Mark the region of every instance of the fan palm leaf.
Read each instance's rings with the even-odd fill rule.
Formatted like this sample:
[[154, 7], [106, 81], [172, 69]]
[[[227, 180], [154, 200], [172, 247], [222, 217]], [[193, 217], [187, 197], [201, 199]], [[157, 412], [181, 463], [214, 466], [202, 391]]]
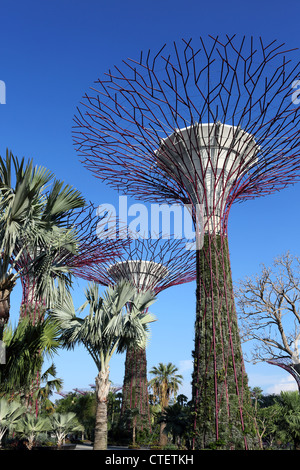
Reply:
[[59, 324], [61, 331], [61, 338], [64, 346], [70, 348], [79, 343], [84, 345], [94, 361], [98, 370], [98, 375], [96, 379], [96, 389], [97, 405], [95, 435], [94, 449], [105, 449], [107, 445], [107, 398], [109, 390], [109, 365], [113, 354], [123, 352], [129, 343], [136, 347], [144, 347], [148, 336], [147, 327], [149, 322], [156, 320], [149, 311], [146, 315], [143, 309], [149, 307], [156, 299], [154, 293], [141, 294], [137, 292], [135, 287], [124, 281], [119, 284], [107, 288], [101, 298], [99, 294], [99, 287], [94, 283], [90, 284], [85, 291], [86, 301], [78, 311], [82, 311], [89, 305], [89, 313], [82, 319], [76, 316], [71, 296], [66, 296], [55, 308], [51, 309], [50, 316]]
[[29, 319], [24, 319], [19, 322], [16, 328], [12, 328], [11, 324], [7, 324], [4, 330], [3, 339], [6, 350], [6, 360], [5, 364], [0, 364], [0, 395], [11, 393], [14, 394], [20, 394], [31, 387], [32, 381], [36, 374], [41, 368], [45, 357], [51, 358], [58, 350], [60, 346], [58, 326], [49, 318], [44, 321], [39, 321], [33, 326]]
[[67, 253], [76, 254], [78, 245], [75, 228], [68, 226], [68, 217], [75, 208], [81, 208], [86, 204], [79, 191], [55, 179], [53, 174], [45, 168], [40, 166], [34, 166], [32, 160], [19, 159], [7, 151], [5, 158], [0, 157], [0, 301], [0, 315], [3, 323], [7, 322], [9, 317], [9, 296], [18, 277], [35, 271], [38, 275], [35, 280], [38, 287], [38, 295], [46, 304], [50, 300], [54, 301], [53, 295], [56, 291], [55, 278], [58, 284], [64, 284], [69, 287], [71, 283], [70, 270], [63, 264]]

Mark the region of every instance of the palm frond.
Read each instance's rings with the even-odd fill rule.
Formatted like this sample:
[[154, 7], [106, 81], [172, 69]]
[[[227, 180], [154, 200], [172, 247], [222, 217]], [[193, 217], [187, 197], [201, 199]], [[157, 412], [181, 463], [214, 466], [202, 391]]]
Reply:
[[70, 295], [63, 299], [50, 313], [51, 317], [58, 321], [62, 332], [62, 339], [64, 347], [69, 348], [79, 343], [84, 344], [99, 369], [107, 366], [113, 352], [123, 352], [129, 343], [138, 347], [144, 347], [147, 343], [149, 336], [148, 324], [156, 319], [150, 312], [144, 312], [143, 308], [148, 306], [156, 300], [154, 294], [140, 294], [139, 300], [136, 288], [124, 281], [117, 285], [108, 287], [101, 298], [99, 294], [99, 287], [96, 283], [89, 284], [85, 291], [86, 301], [79, 309], [81, 312], [89, 305], [89, 312], [84, 319], [76, 317], [73, 302]]
[[43, 220], [47, 222], [56, 223], [62, 223], [67, 213], [73, 209], [84, 207], [86, 203], [80, 192], [69, 185], [63, 186], [63, 182], [56, 180], [54, 183], [52, 188], [48, 195], [43, 215]]

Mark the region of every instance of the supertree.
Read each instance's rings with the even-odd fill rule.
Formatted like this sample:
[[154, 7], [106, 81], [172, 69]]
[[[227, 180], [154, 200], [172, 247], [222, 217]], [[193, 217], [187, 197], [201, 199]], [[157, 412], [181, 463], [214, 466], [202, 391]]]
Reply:
[[234, 203], [270, 194], [298, 181], [300, 172], [299, 143], [299, 109], [292, 98], [294, 83], [300, 72], [299, 62], [293, 64], [293, 51], [275, 41], [265, 44], [262, 39], [226, 37], [222, 38], [208, 36], [207, 41], [201, 38], [195, 43], [190, 39], [164, 46], [156, 53], [142, 53], [137, 60], [125, 59], [120, 67], [115, 66], [84, 95], [76, 115], [73, 133], [75, 147], [86, 168], [98, 178], [116, 189], [144, 201], [188, 204], [192, 206], [195, 225], [198, 233], [197, 206], [202, 206], [204, 215], [204, 247], [196, 251], [197, 265], [197, 297], [195, 333], [193, 388], [195, 448], [214, 446], [236, 449], [248, 449], [253, 447], [256, 440], [250, 408], [250, 396], [244, 364], [234, 302], [228, 242], [228, 220], [230, 208]]
[[[187, 253], [186, 243], [185, 239], [165, 238], [163, 234], [156, 235], [157, 238], [151, 238], [149, 233], [149, 237], [128, 237], [129, 243], [123, 245], [122, 250], [119, 255], [115, 256], [114, 261], [108, 260], [81, 266], [78, 273], [81, 277], [104, 286], [113, 285], [125, 279], [136, 287], [137, 291], [142, 292], [151, 291], [157, 294], [173, 286], [194, 281], [196, 277], [196, 262], [193, 250]], [[136, 431], [151, 430], [148, 390], [146, 349], [134, 348], [129, 346], [126, 352], [124, 380], [122, 390], [122, 404], [121, 415], [124, 421], [134, 422]]]

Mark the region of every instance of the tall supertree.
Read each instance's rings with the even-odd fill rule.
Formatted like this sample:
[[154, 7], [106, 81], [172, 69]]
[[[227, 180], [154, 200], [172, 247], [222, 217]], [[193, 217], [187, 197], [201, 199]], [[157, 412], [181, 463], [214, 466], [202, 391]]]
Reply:
[[[79, 270], [75, 269], [81, 277], [104, 286], [113, 285], [125, 279], [135, 286], [138, 291], [143, 292], [149, 290], [157, 294], [173, 286], [194, 281], [196, 277], [196, 262], [194, 252], [186, 250], [186, 241], [181, 239], [165, 238], [163, 234], [159, 234], [155, 239], [150, 238], [150, 233], [148, 238], [128, 238], [129, 243], [124, 244], [120, 253], [114, 257], [114, 261], [105, 260], [100, 263], [96, 260], [92, 264], [81, 266]], [[129, 418], [129, 422], [134, 422], [136, 431], [151, 430], [148, 393], [147, 364], [146, 349], [137, 349], [129, 346], [126, 351], [124, 381], [123, 380], [122, 416], [125, 420]]]
[[228, 220], [230, 208], [234, 203], [273, 193], [299, 180], [300, 168], [299, 109], [292, 100], [293, 85], [300, 73], [299, 62], [293, 63], [293, 50], [286, 50], [285, 45], [277, 42], [264, 43], [262, 39], [226, 37], [209, 37], [205, 40], [186, 40], [163, 47], [159, 52], [142, 54], [137, 60], [125, 59], [120, 67], [115, 66], [86, 93], [75, 117], [74, 134], [75, 147], [84, 164], [96, 177], [118, 190], [145, 201], [188, 204], [192, 206], [195, 225], [198, 228], [197, 207], [202, 206], [204, 215], [204, 246], [196, 251], [197, 265], [197, 298], [195, 332], [193, 387], [195, 449], [218, 445], [224, 448], [239, 449], [252, 449], [256, 440], [250, 406], [250, 396], [244, 364], [234, 302], [228, 242]]

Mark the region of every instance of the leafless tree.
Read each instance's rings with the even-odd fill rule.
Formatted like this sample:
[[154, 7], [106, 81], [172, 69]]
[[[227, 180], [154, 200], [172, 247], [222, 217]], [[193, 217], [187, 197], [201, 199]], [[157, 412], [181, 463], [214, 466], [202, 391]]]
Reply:
[[255, 363], [263, 361], [278, 360], [288, 358], [293, 365], [300, 364], [299, 350], [300, 332], [300, 258], [288, 252], [274, 259], [272, 267], [262, 266], [261, 273], [252, 277], [248, 277], [238, 283], [236, 290], [236, 297], [242, 338], [243, 342], [253, 341], [254, 347], [251, 352], [251, 360]]

